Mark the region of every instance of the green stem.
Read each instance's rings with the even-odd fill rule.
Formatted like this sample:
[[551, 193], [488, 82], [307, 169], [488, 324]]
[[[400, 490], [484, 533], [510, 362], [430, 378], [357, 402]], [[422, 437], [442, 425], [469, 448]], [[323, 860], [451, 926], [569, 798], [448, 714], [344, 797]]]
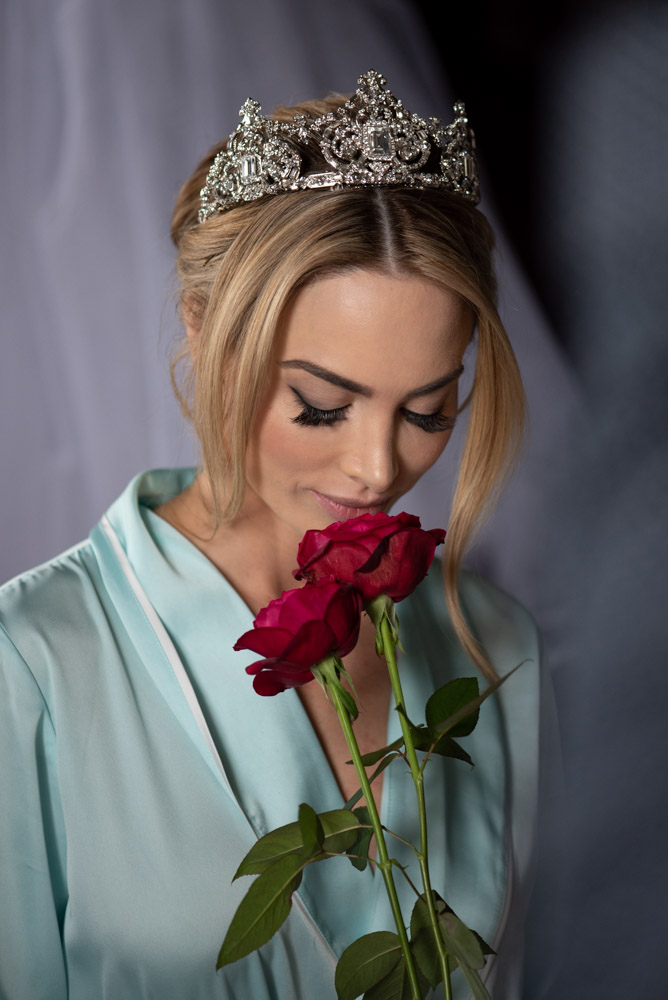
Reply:
[[419, 890], [415, 885], [408, 875], [404, 867], [400, 866], [399, 869], [411, 888], [415, 893], [416, 897], [420, 898], [421, 894]]
[[[450, 977], [448, 964], [446, 955], [445, 964], [445, 970], [447, 974], [444, 974], [443, 982], [444, 986], [444, 1000], [452, 1000], [452, 990]], [[443, 972], [443, 962], [441, 966]], [[440, 951], [439, 954], [440, 957]]]
[[363, 763], [348, 711], [340, 698], [337, 684], [333, 684], [328, 688], [340, 722], [365, 799], [376, 841], [379, 859], [378, 866], [381, 870], [396, 926], [414, 1000], [422, 1000], [417, 974], [406, 931], [393, 877], [382, 826], [368, 778]]
[[384, 832], [391, 836], [395, 839], [406, 845], [408, 847], [418, 856], [419, 854], [413, 843], [402, 837], [387, 827], [383, 827]]
[[426, 806], [424, 794], [424, 775], [419, 765], [412, 734], [406, 715], [404, 698], [397, 665], [395, 650], [395, 641], [387, 614], [381, 617], [380, 633], [395, 703], [397, 707], [406, 750], [406, 755], [416, 789], [420, 832], [420, 850], [418, 856], [426, 904], [433, 936], [439, 956], [439, 962], [443, 979], [445, 1000], [452, 1000], [451, 984], [446, 949], [441, 935], [431, 887], [428, 863], [428, 844]]

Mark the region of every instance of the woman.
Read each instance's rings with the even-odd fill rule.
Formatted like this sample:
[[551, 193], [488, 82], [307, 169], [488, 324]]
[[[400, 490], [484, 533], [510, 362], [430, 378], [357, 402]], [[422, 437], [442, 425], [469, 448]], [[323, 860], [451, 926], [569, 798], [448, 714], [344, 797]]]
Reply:
[[[294, 818], [302, 800], [321, 810], [336, 808], [356, 787], [334, 714], [314, 683], [266, 700], [255, 695], [243, 668], [254, 656], [232, 653], [232, 645], [269, 601], [292, 586], [297, 545], [304, 531], [366, 512], [388, 511], [434, 462], [446, 445], [459, 410], [457, 388], [467, 348], [476, 329], [477, 357], [467, 440], [453, 502], [445, 556], [445, 590], [435, 571], [402, 606], [403, 677], [409, 714], [421, 711], [429, 693], [453, 676], [472, 674], [471, 659], [488, 678], [530, 660], [486, 707], [467, 747], [478, 767], [440, 761], [427, 771], [433, 881], [455, 910], [501, 952], [488, 969], [488, 981], [505, 999], [520, 995], [521, 928], [529, 875], [537, 764], [539, 650], [534, 625], [517, 603], [459, 568], [466, 541], [502, 481], [519, 441], [524, 400], [514, 358], [495, 308], [491, 231], [479, 212], [472, 140], [462, 109], [447, 130], [409, 115], [372, 71], [361, 78], [355, 96], [282, 110], [270, 121], [249, 101], [229, 142], [204, 160], [178, 196], [172, 231], [179, 253], [187, 376], [176, 391], [202, 445], [202, 469], [138, 476], [80, 547], [8, 584], [1, 593], [3, 871], [0, 992], [12, 998], [245, 998], [332, 996], [335, 958], [359, 934], [393, 926], [379, 879], [338, 860], [309, 868], [284, 930], [260, 951], [215, 975], [217, 950], [245, 886], [230, 881], [254, 838]], [[398, 725], [367, 622], [345, 662], [360, 697], [357, 739], [363, 752], [393, 739]], [[392, 767], [376, 785], [386, 826], [413, 840], [411, 789]], [[400, 842], [392, 853], [403, 864], [410, 860]], [[406, 913], [411, 909], [410, 889], [400, 886]]]

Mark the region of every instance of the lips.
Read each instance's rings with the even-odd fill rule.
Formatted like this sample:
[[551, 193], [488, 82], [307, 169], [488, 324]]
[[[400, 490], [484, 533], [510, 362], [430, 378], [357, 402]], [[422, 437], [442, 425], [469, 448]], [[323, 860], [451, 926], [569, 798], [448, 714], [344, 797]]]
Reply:
[[345, 520], [367, 514], [374, 514], [385, 510], [390, 504], [391, 498], [372, 504], [365, 504], [359, 501], [344, 498], [332, 497], [322, 494], [315, 490], [309, 490], [321, 506], [338, 520]]

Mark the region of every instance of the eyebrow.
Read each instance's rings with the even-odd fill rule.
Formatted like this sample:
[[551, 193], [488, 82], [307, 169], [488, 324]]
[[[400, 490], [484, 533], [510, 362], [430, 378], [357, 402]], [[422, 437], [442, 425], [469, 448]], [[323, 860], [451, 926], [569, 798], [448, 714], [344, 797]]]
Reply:
[[[295, 359], [281, 362], [280, 367], [303, 370], [312, 375], [334, 385], [356, 394], [368, 397], [373, 396], [373, 390], [369, 387], [354, 381], [306, 360]], [[460, 377], [465, 367], [461, 364], [443, 376], [407, 394], [407, 398], [413, 398], [428, 395], [435, 391], [448, 385]]]

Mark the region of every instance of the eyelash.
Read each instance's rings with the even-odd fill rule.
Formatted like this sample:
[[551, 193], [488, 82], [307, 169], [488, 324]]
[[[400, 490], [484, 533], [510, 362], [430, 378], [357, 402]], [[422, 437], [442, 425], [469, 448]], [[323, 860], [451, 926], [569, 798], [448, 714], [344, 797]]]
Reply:
[[[295, 395], [302, 406], [302, 410], [291, 422], [309, 427], [329, 426], [347, 419], [345, 413], [350, 404], [335, 409], [327, 410], [320, 409], [309, 404], [293, 389]], [[420, 414], [402, 408], [401, 413], [408, 422], [428, 433], [435, 433], [450, 430], [454, 427], [455, 421], [441, 413], [427, 414]]]

